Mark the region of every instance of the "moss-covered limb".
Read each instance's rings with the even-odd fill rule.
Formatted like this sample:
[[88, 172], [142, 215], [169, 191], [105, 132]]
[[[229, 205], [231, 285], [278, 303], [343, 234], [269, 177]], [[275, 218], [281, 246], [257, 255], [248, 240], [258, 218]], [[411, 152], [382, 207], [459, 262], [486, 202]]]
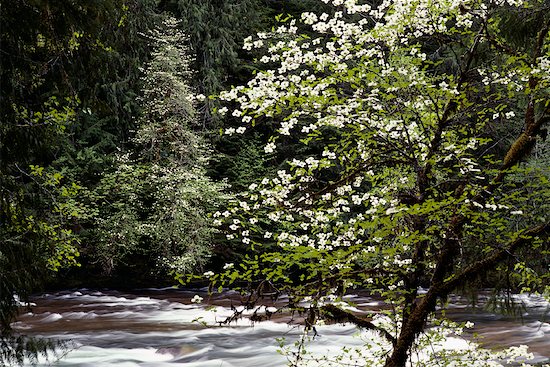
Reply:
[[[535, 91], [540, 82], [540, 78], [534, 76], [530, 76], [528, 83], [530, 90], [529, 102], [525, 111], [524, 126], [524, 130], [516, 139], [509, 149], [503, 161], [501, 171], [508, 169], [526, 158], [530, 153], [535, 144], [537, 135], [541, 134], [541, 129], [548, 121], [548, 108], [545, 108], [545, 113], [537, 119], [535, 111], [537, 106], [535, 102]], [[536, 64], [545, 45], [545, 39], [547, 38], [550, 28], [550, 19], [538, 33], [537, 40], [532, 55], [532, 63]], [[496, 182], [502, 181], [503, 175], [502, 171], [498, 176]], [[549, 102], [545, 100], [544, 105], [547, 106]]]

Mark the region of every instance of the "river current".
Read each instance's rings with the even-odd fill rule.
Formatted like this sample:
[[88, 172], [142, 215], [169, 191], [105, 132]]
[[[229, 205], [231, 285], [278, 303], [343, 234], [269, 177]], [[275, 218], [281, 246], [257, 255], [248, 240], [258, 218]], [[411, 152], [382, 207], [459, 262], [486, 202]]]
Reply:
[[[291, 344], [300, 338], [303, 328], [289, 315], [274, 316], [270, 320], [252, 323], [245, 318], [227, 325], [219, 324], [233, 313], [232, 306], [241, 307], [237, 293], [227, 292], [209, 297], [204, 290], [180, 290], [167, 288], [142, 290], [130, 293], [82, 289], [35, 296], [30, 311], [24, 311], [13, 325], [15, 329], [32, 336], [62, 340], [71, 340], [72, 345], [61, 355], [40, 362], [39, 366], [107, 366], [128, 367], [132, 366], [239, 367], [277, 367], [286, 365], [287, 357], [279, 353], [279, 337]], [[550, 322], [548, 318], [549, 304], [540, 297], [515, 294], [514, 298], [519, 313], [514, 317], [481, 310], [459, 297], [451, 299], [448, 316], [457, 321], [474, 321], [475, 327], [463, 336], [467, 339], [474, 333], [480, 335], [482, 344], [491, 348], [503, 348], [526, 343], [535, 357], [530, 363], [550, 362]], [[318, 326], [318, 334], [308, 346], [310, 353], [337, 354], [343, 346], [360, 346], [363, 342], [356, 327], [348, 324]], [[356, 312], [365, 312], [385, 307], [382, 303], [366, 295], [359, 294], [347, 297], [355, 304]], [[462, 338], [450, 338], [451, 347], [459, 347], [467, 342]], [[196, 294], [205, 299], [200, 304], [190, 302]], [[482, 294], [479, 300], [480, 307], [488, 300]], [[274, 311], [271, 305], [262, 311]]]

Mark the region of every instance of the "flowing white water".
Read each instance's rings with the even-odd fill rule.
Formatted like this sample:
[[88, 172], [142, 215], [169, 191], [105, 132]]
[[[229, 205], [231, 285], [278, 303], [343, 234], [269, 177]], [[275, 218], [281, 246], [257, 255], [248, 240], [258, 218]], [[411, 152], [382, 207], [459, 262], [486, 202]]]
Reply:
[[[277, 338], [284, 337], [288, 345], [299, 339], [302, 333], [302, 328], [292, 323], [289, 316], [277, 316], [271, 321], [265, 321], [252, 324], [246, 318], [223, 327], [217, 324], [232, 314], [231, 304], [240, 304], [237, 294], [228, 292], [210, 299], [203, 291], [185, 291], [166, 289], [141, 291], [139, 295], [109, 291], [104, 292], [85, 290], [42, 295], [32, 300], [36, 304], [30, 312], [21, 315], [14, 327], [29, 335], [74, 341], [74, 346], [59, 360], [44, 361], [39, 365], [44, 366], [54, 363], [59, 366], [123, 366], [250, 367], [284, 366], [287, 361], [286, 357], [278, 353], [279, 345]], [[486, 312], [474, 312], [460, 299], [454, 299], [451, 305], [452, 317], [460, 321], [471, 320], [477, 322], [473, 331], [485, 337], [482, 341], [493, 347], [505, 347], [522, 344], [530, 345], [536, 357], [534, 362], [547, 361], [550, 356], [550, 323], [542, 318], [549, 305], [542, 299], [520, 295], [516, 299], [527, 305], [523, 315], [523, 322]], [[356, 328], [350, 325], [327, 325], [316, 328], [319, 334], [309, 346], [307, 351], [320, 354], [337, 354], [343, 346], [361, 346], [363, 342]], [[365, 296], [350, 297], [359, 312], [383, 307], [380, 302]], [[449, 340], [450, 347], [458, 348], [466, 346], [465, 340], [454, 338]], [[197, 293], [205, 298], [204, 305], [191, 304], [190, 300]], [[363, 338], [378, 338], [377, 335], [362, 332]]]

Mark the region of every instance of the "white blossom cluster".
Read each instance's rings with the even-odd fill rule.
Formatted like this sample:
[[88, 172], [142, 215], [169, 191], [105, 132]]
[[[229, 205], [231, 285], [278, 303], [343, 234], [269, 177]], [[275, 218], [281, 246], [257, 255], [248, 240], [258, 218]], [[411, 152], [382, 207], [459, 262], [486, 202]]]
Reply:
[[[531, 366], [527, 363], [535, 357], [529, 352], [527, 346], [523, 345], [498, 351], [493, 351], [482, 347], [479, 343], [461, 338], [464, 328], [474, 328], [473, 323], [469, 322], [463, 325], [448, 321], [442, 321], [430, 328], [415, 341], [414, 349], [407, 362], [407, 366], [415, 367], [434, 366], [467, 367], [501, 367], [505, 365], [512, 365], [524, 367]], [[373, 331], [363, 331], [357, 332], [358, 346], [347, 346], [337, 350], [328, 349], [323, 356], [309, 352], [309, 346], [313, 339], [305, 337], [300, 341], [303, 351], [295, 365], [301, 367], [325, 366], [333, 367], [367, 365], [377, 367], [384, 367], [385, 357], [391, 349], [391, 344]], [[399, 321], [381, 313], [373, 316], [373, 324], [387, 331], [392, 335], [396, 335], [401, 327]], [[295, 351], [289, 346], [284, 346], [281, 352], [291, 360]]]
[[[517, 68], [518, 60], [504, 66], [489, 63], [476, 67], [474, 80], [467, 83], [454, 72], [439, 71], [437, 51], [429, 51], [421, 42], [427, 37], [462, 37], [461, 48], [490, 42], [479, 30], [498, 6], [524, 6], [522, 1], [386, 0], [377, 5], [358, 4], [352, 0], [322, 0], [337, 7], [332, 14], [303, 13], [299, 20], [312, 31], [308, 36], [298, 35], [298, 20], [288, 21], [271, 33], [262, 33], [246, 39], [244, 49], [265, 49], [265, 55], [259, 59], [269, 69], [258, 73], [248, 84], [220, 94], [220, 98], [237, 106], [234, 110], [220, 109], [221, 114], [230, 113], [242, 121], [242, 127], [226, 129], [225, 134], [244, 133], [255, 121], [269, 120], [278, 128], [264, 148], [265, 154], [273, 154], [287, 141], [322, 142], [322, 150], [290, 159], [276, 174], [251, 185], [248, 191], [226, 210], [214, 215], [215, 223], [226, 230], [227, 239], [240, 241], [250, 247], [269, 245], [268, 267], [279, 266], [285, 271], [293, 265], [318, 276], [342, 275], [352, 287], [357, 284], [379, 294], [397, 298], [404, 284], [403, 274], [413, 271], [414, 244], [427, 243], [427, 257], [437, 255], [441, 243], [449, 238], [449, 217], [456, 213], [469, 216], [473, 221], [488, 222], [497, 215], [507, 217], [523, 214], [520, 209], [494, 198], [484, 199], [478, 196], [490, 178], [479, 152], [488, 147], [489, 140], [483, 137], [486, 125], [517, 118], [516, 111], [492, 91], [506, 91], [515, 96], [524, 94], [530, 77], [548, 78], [550, 58], [540, 57], [536, 67]], [[464, 353], [467, 357], [479, 356], [479, 366], [491, 366], [496, 355], [469, 344]], [[487, 93], [477, 112], [469, 99], [476, 90]], [[422, 233], [415, 228], [414, 218], [427, 218]], [[436, 268], [433, 259], [426, 259], [422, 265], [427, 272]], [[433, 191], [426, 194], [423, 180], [431, 180]], [[358, 277], [345, 278], [358, 270], [365, 271]], [[456, 366], [471, 365], [459, 358]], [[223, 270], [237, 272], [239, 265]], [[332, 294], [326, 289], [318, 292], [326, 296]], [[429, 172], [430, 177], [422, 177], [421, 172]]]
[[[319, 36], [315, 38], [297, 35], [296, 19], [286, 22], [271, 33], [261, 33], [245, 40], [245, 49], [267, 49], [267, 54], [260, 60], [274, 67], [258, 74], [245, 86], [240, 86], [219, 95], [222, 100], [236, 102], [238, 106], [231, 114], [242, 119], [243, 126], [225, 130], [226, 134], [244, 133], [255, 116], [277, 117], [278, 131], [264, 148], [266, 154], [275, 153], [280, 140], [299, 136], [312, 139], [337, 130], [341, 141], [328, 145], [319, 156], [291, 159], [286, 170], [280, 170], [275, 177], [267, 178], [250, 188], [250, 193], [222, 216], [227, 218], [252, 217], [254, 221], [235, 219], [229, 225], [228, 239], [241, 238], [246, 245], [262, 239], [274, 239], [281, 248], [309, 247], [312, 251], [332, 251], [342, 248], [350, 249], [337, 267], [344, 268], [355, 262], [365, 261], [377, 267], [406, 267], [410, 262], [411, 250], [406, 250], [411, 233], [401, 220], [409, 209], [398, 200], [398, 193], [410, 191], [413, 197], [418, 184], [413, 167], [433, 164], [454, 165], [453, 177], [470, 177], [469, 191], [457, 199], [465, 210], [508, 211], [512, 216], [520, 212], [498, 203], [480, 203], [470, 198], [486, 179], [474, 154], [486, 141], [453, 129], [439, 131], [438, 127], [450, 102], [466, 97], [454, 75], [448, 74], [435, 75], [429, 71], [428, 57], [418, 42], [419, 38], [435, 34], [462, 35], [477, 41], [472, 24], [490, 17], [489, 8], [502, 5], [523, 6], [520, 1], [501, 1], [487, 2], [450, 0], [444, 1], [417, 0], [383, 1], [379, 6], [361, 5], [353, 1], [330, 1], [338, 9], [333, 14], [305, 12], [300, 19]], [[522, 91], [530, 74], [546, 68], [546, 58], [540, 58], [540, 68], [526, 71], [486, 66], [479, 67], [481, 85], [506, 85], [514, 91]], [[346, 166], [337, 184], [330, 184], [319, 193], [311, 188], [318, 178], [334, 168]], [[484, 121], [515, 118], [515, 111], [502, 109], [489, 112], [474, 128], [480, 129]], [[359, 248], [371, 248], [389, 240], [402, 251], [384, 257], [384, 251], [355, 251]], [[270, 223], [260, 225], [255, 216], [261, 210]], [[350, 22], [346, 16], [358, 13], [365, 15], [355, 22]], [[395, 226], [395, 231], [387, 232], [388, 222]], [[467, 111], [455, 118], [468, 119]], [[215, 223], [223, 224], [219, 212]], [[433, 141], [440, 138], [439, 146], [435, 149]], [[444, 239], [444, 230], [434, 234]], [[432, 212], [443, 209], [434, 204]], [[279, 225], [287, 229], [274, 231]]]

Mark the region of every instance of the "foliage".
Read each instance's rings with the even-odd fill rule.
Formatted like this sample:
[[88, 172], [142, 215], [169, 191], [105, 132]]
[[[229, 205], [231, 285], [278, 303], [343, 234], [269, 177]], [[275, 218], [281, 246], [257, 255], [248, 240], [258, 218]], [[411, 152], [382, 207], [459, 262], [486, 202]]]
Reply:
[[[526, 345], [512, 347], [499, 351], [490, 351], [474, 341], [467, 341], [461, 338], [465, 330], [473, 327], [473, 323], [462, 325], [448, 321], [430, 320], [433, 322], [425, 333], [419, 337], [410, 357], [411, 365], [429, 367], [441, 365], [457, 367], [501, 367], [503, 363], [527, 367], [526, 361], [534, 358], [533, 354], [528, 352]], [[297, 342], [295, 346], [287, 345], [284, 340], [280, 341], [281, 352], [286, 355], [292, 366], [324, 366], [328, 367], [347, 366], [363, 366], [382, 367], [386, 355], [391, 352], [392, 346], [390, 342], [380, 338], [374, 332], [362, 330], [357, 336], [359, 346], [348, 346], [333, 350], [329, 350], [320, 355], [312, 352], [307, 348], [314, 343], [314, 337], [306, 334]], [[396, 327], [391, 318], [381, 315], [375, 315], [373, 319], [374, 324], [387, 330], [392, 330]]]
[[[34, 359], [60, 344], [51, 341], [34, 339], [12, 333], [11, 323], [22, 304], [19, 299], [26, 300], [31, 292], [47, 277], [62, 268], [77, 264], [79, 238], [72, 231], [73, 224], [83, 216], [83, 209], [75, 201], [80, 188], [76, 183], [67, 182], [61, 172], [28, 163], [34, 152], [40, 151], [41, 147], [29, 150], [29, 156], [18, 160], [18, 152], [1, 161], [0, 167], [0, 346], [1, 344], [0, 364], [6, 363], [13, 364], [22, 362], [24, 358]], [[70, 100], [59, 103], [55, 97], [50, 97], [41, 108], [30, 111], [26, 107], [14, 105], [13, 109], [16, 113], [12, 122], [22, 130], [38, 130], [36, 135], [56, 142], [73, 123], [75, 114]], [[17, 150], [17, 141], [2, 147], [2, 153], [10, 153], [11, 148]], [[4, 125], [2, 129], [2, 138], [10, 137], [11, 127]]]
[[189, 77], [189, 60], [185, 36], [177, 28], [177, 22], [172, 18], [166, 18], [162, 27], [149, 36], [156, 46], [151, 59], [144, 71], [142, 102], [143, 112], [138, 121], [139, 127], [133, 140], [135, 154], [119, 155], [116, 161], [116, 170], [104, 174], [99, 183], [88, 195], [91, 207], [97, 208], [88, 238], [87, 253], [99, 262], [105, 273], [111, 273], [116, 267], [125, 266], [125, 272], [137, 273], [156, 266], [183, 271], [189, 271], [204, 264], [208, 258], [213, 230], [206, 215], [221, 198], [220, 191], [223, 186], [212, 182], [204, 173], [208, 150], [201, 137], [192, 130], [196, 123], [193, 94], [186, 82]]
[[[212, 278], [213, 283], [243, 281], [270, 285], [278, 292], [289, 292], [291, 305], [306, 296], [314, 296], [307, 323], [313, 325], [324, 297], [341, 295], [358, 286], [384, 298], [393, 308], [394, 334], [387, 336], [392, 347], [380, 365], [405, 366], [439, 300], [445, 300], [450, 292], [487, 274], [505, 260], [518, 261], [529, 252], [547, 256], [550, 225], [546, 216], [550, 196], [547, 167], [524, 165], [535, 145], [546, 144], [541, 135], [549, 117], [549, 20], [546, 15], [526, 47], [512, 43], [501, 30], [509, 16], [532, 19], [546, 13], [545, 3], [513, 1], [470, 1], [463, 3], [447, 1], [385, 1], [373, 5], [334, 0], [335, 11], [332, 15], [309, 12], [301, 15], [301, 21], [312, 28], [308, 34], [298, 34], [297, 19], [285, 19], [276, 30], [246, 40], [245, 49], [264, 48], [268, 53], [260, 59], [268, 70], [257, 74], [251, 81], [219, 96], [237, 106], [231, 114], [242, 119], [242, 127], [225, 129], [226, 135], [241, 134], [257, 124], [274, 121], [279, 126], [264, 149], [266, 154], [274, 153], [290, 139], [298, 139], [306, 147], [323, 141], [322, 149], [311, 150], [308, 158], [291, 158], [277, 174], [250, 185], [248, 192], [229, 210], [216, 214], [217, 222], [227, 230], [227, 238], [250, 246], [243, 262]], [[491, 126], [513, 127], [518, 124], [524, 125], [504, 151], [500, 151], [490, 133]]]
[[3, 177], [0, 193], [0, 215], [2, 226], [0, 226], [0, 323], [2, 330], [0, 337], [1, 352], [0, 363], [21, 363], [25, 357], [32, 359], [60, 344], [45, 340], [40, 341], [20, 335], [13, 335], [10, 325], [19, 309], [24, 305], [20, 300], [26, 300], [35, 287], [54, 271], [77, 264], [79, 242], [72, 230], [73, 224], [83, 216], [82, 208], [75, 202], [79, 189], [78, 185], [63, 183], [63, 176], [58, 172], [46, 171], [43, 167], [31, 166], [29, 172], [21, 170], [20, 177], [16, 178], [20, 186], [14, 190], [14, 182]]
[[212, 159], [211, 168], [217, 177], [225, 177], [231, 184], [231, 190], [234, 192], [241, 192], [246, 190], [251, 183], [255, 182], [260, 177], [267, 176], [269, 172], [274, 172], [274, 170], [270, 165], [273, 161], [273, 157], [266, 157], [263, 152], [264, 140], [262, 136], [255, 135], [251, 136], [224, 137], [218, 142], [223, 148], [223, 153], [219, 153]]
[[[199, 92], [208, 96], [216, 93], [225, 88], [236, 80], [242, 80], [242, 74], [248, 75], [246, 57], [241, 51], [240, 43], [243, 37], [258, 27], [262, 14], [262, 8], [258, 0], [235, 1], [205, 0], [171, 0], [165, 2], [164, 9], [172, 12], [181, 22], [181, 27], [189, 37], [190, 49], [195, 56], [192, 68], [198, 72], [193, 77], [193, 83]], [[211, 110], [217, 106], [216, 101], [208, 99], [200, 104], [200, 117], [205, 127], [211, 128], [213, 124], [217, 125], [220, 121], [212, 121]]]
[[[316, 2], [311, 0], [270, 1], [256, 0], [237, 1], [203, 0], [170, 0], [162, 2], [160, 6], [181, 20], [181, 27], [189, 37], [190, 49], [196, 56], [192, 63], [192, 68], [197, 72], [193, 75], [192, 82], [199, 92], [207, 96], [214, 95], [231, 86], [246, 82], [258, 69], [258, 61], [253, 59], [254, 55], [242, 50], [242, 41], [244, 37], [258, 30], [270, 30], [275, 23], [274, 17], [283, 14], [299, 14]], [[269, 164], [263, 156], [257, 153], [272, 132], [269, 127], [251, 136], [220, 137], [217, 130], [222, 124], [226, 126], [238, 126], [241, 120], [229, 114], [224, 115], [212, 113], [221, 107], [218, 99], [208, 98], [198, 104], [198, 117], [209, 134], [208, 138], [216, 154], [209, 167], [209, 173], [211, 177], [227, 179], [230, 189], [234, 192], [239, 192], [257, 178], [262, 177]], [[331, 9], [323, 4], [323, 9]]]
[[146, 0], [127, 1], [117, 0], [55, 2], [40, 0], [31, 2], [14, 0], [0, 10], [1, 35], [0, 80], [1, 89], [0, 108], [0, 248], [0, 311], [2, 328], [0, 364], [20, 362], [24, 356], [33, 357], [53, 344], [33, 341], [13, 334], [10, 325], [19, 309], [17, 294], [23, 302], [59, 269], [77, 264], [80, 222], [90, 214], [77, 198], [82, 192], [79, 182], [88, 184], [106, 160], [104, 154], [128, 134], [137, 105], [132, 95], [132, 87], [139, 78], [137, 64], [141, 65], [148, 52], [137, 34], [139, 27], [145, 28], [152, 18], [146, 14], [152, 3]]

